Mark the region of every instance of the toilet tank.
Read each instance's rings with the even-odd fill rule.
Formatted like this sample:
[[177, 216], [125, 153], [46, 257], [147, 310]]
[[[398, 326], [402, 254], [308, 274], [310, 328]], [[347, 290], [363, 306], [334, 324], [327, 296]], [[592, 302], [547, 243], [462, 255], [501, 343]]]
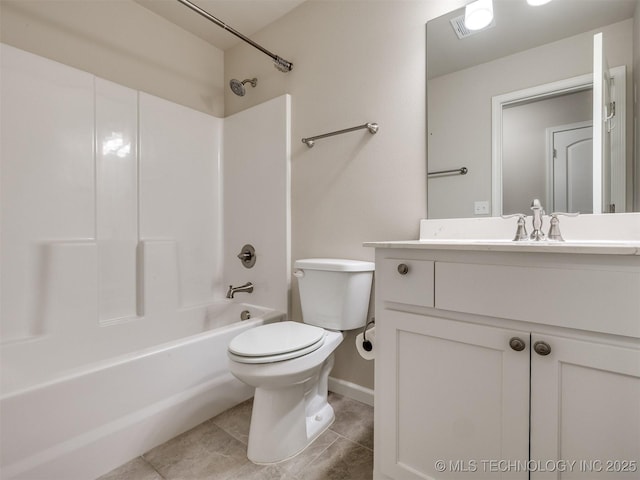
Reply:
[[376, 265], [372, 262], [342, 259], [336, 259], [314, 258], [297, 260], [294, 265], [294, 274], [298, 279], [302, 311], [303, 322], [313, 325], [333, 330], [351, 330], [363, 327], [366, 322], [372, 283], [373, 272]]

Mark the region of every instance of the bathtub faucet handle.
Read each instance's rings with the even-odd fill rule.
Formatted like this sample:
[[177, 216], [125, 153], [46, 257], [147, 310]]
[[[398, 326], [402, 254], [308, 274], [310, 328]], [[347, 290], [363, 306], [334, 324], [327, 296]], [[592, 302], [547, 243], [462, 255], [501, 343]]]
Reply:
[[231, 286], [233, 285], [229, 285], [229, 288], [226, 295], [226, 298], [231, 299], [233, 299], [235, 294], [239, 292], [252, 293], [253, 291], [254, 286], [251, 282], [247, 282], [246, 284], [236, 287]]
[[240, 260], [242, 264], [245, 268], [252, 268], [255, 264], [256, 260], [256, 256], [255, 249], [251, 244], [247, 244], [242, 247], [241, 252], [237, 256]]

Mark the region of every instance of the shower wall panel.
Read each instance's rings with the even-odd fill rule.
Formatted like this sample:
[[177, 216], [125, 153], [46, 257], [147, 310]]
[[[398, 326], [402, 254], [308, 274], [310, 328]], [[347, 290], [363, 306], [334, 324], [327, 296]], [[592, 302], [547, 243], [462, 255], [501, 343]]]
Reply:
[[[255, 286], [253, 293], [247, 299], [246, 294], [238, 293], [236, 301], [245, 301], [287, 312], [288, 308], [288, 295], [291, 275], [290, 260], [290, 161], [291, 99], [289, 95], [283, 95], [226, 118], [224, 130], [224, 200], [225, 206], [224, 233], [224, 279], [230, 284], [241, 285], [250, 280]], [[257, 258], [255, 266], [250, 269], [245, 268], [236, 256], [245, 243], [255, 246]]]
[[2, 120], [1, 159], [1, 239], [0, 329], [3, 393], [75, 366], [173, 339], [174, 323], [202, 314], [204, 305], [223, 296], [221, 257], [222, 240], [220, 155], [222, 120], [96, 77], [92, 75], [0, 43]]
[[95, 242], [95, 205], [93, 143], [94, 107], [93, 76], [6, 46], [2, 46], [1, 109], [2, 138], [0, 143], [2, 167], [1, 174], [1, 288], [1, 330], [3, 342], [41, 335], [50, 328], [51, 319], [43, 310], [50, 296], [44, 280], [51, 277], [47, 245], [69, 239]]
[[140, 140], [142, 148], [140, 154], [140, 234], [143, 239], [170, 239], [175, 242], [179, 272], [179, 302], [181, 307], [203, 304], [223, 295], [221, 276], [221, 183], [218, 151], [220, 142], [219, 120], [202, 113], [140, 92]]
[[96, 235], [98, 247], [99, 302], [98, 306], [99, 318], [102, 323], [133, 317], [137, 315], [136, 254], [138, 236], [138, 92], [111, 82], [96, 77], [95, 82], [96, 174]]

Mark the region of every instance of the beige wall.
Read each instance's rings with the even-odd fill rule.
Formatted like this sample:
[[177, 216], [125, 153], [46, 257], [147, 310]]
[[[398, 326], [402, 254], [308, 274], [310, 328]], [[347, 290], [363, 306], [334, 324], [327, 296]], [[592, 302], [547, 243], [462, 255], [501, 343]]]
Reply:
[[[457, 176], [434, 178], [429, 181], [428, 218], [474, 217], [473, 205], [476, 200], [491, 200], [491, 97], [592, 72], [593, 68], [593, 32], [589, 32], [500, 59], [429, 80], [429, 170], [439, 170], [467, 166], [470, 172], [463, 177]], [[632, 70], [632, 44], [633, 20], [628, 20], [597, 30], [604, 32], [606, 40], [606, 53], [611, 67], [626, 65], [629, 80]], [[627, 111], [627, 148], [629, 163], [631, 159], [633, 121], [630, 107]], [[633, 90], [628, 79], [627, 98], [632, 98]]]
[[224, 116], [223, 52], [130, 0], [19, 0], [1, 0], [0, 5], [0, 41], [13, 46], [89, 72], [101, 77], [219, 117]]
[[[428, 20], [462, 4], [449, 0], [397, 1], [308, 1], [253, 37], [267, 48], [294, 63], [294, 70], [286, 74], [276, 71], [269, 58], [243, 44], [225, 52], [225, 80], [258, 77], [258, 85], [243, 97], [228, 94], [224, 102], [227, 115], [286, 92], [292, 94], [292, 259], [320, 256], [373, 260], [374, 250], [362, 247], [364, 241], [418, 238], [419, 219], [426, 216], [425, 71], [425, 25]], [[356, 355], [352, 333], [340, 347], [332, 376], [368, 387], [373, 387], [373, 362], [366, 362]], [[300, 142], [302, 138], [376, 121], [381, 127], [375, 136], [365, 130], [321, 140], [310, 150]], [[296, 280], [292, 284], [292, 312], [295, 319], [301, 318]]]

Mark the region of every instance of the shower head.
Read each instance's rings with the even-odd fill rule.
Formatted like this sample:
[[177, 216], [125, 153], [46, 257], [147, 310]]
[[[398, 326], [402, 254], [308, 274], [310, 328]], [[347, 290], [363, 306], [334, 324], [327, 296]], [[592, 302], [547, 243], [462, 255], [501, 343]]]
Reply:
[[252, 79], [246, 79], [242, 81], [235, 79], [230, 80], [230, 87], [233, 92], [234, 93], [239, 96], [245, 96], [246, 90], [243, 84], [249, 82], [253, 88], [257, 85], [257, 77]]

